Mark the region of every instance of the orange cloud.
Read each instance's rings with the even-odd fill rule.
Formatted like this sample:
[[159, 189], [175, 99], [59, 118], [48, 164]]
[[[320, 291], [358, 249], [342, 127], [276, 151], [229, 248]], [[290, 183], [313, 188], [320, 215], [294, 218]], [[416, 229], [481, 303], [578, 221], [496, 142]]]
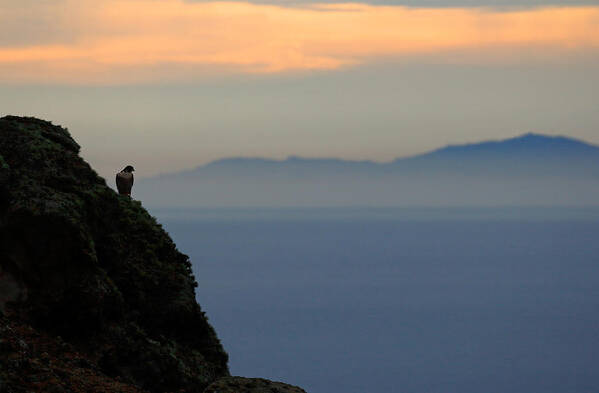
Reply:
[[[0, 82], [114, 83], [143, 82], [195, 78], [207, 73], [232, 72], [267, 73], [319, 69], [335, 69], [388, 57], [410, 57], [458, 52], [469, 61], [508, 61], [541, 54], [557, 57], [574, 50], [597, 50], [599, 46], [599, 7], [557, 7], [500, 12], [487, 9], [450, 8], [436, 9], [354, 4], [315, 5], [308, 8], [293, 8], [237, 2], [192, 3], [179, 0], [62, 0], [60, 8], [61, 12], [60, 25], [46, 27], [61, 32], [56, 40], [33, 40], [28, 44], [0, 46]], [[26, 31], [34, 26], [12, 23]], [[71, 18], [64, 18], [64, 9], [71, 9]], [[0, 23], [10, 15], [0, 12]], [[46, 6], [43, 12], [52, 14], [52, 9]], [[20, 34], [0, 30], [1, 34]]]

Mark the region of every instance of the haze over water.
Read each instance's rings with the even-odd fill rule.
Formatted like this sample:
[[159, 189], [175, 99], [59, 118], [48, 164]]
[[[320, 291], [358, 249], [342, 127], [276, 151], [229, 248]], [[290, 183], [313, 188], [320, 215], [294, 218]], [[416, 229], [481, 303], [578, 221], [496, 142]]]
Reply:
[[182, 251], [190, 255], [199, 284], [198, 298], [228, 351], [232, 375], [257, 375], [299, 385], [313, 393], [381, 392], [472, 393], [590, 392], [599, 390], [599, 375], [596, 370], [599, 341], [599, 241], [599, 211], [595, 208], [565, 209], [504, 208], [439, 209], [323, 209], [155, 211]]

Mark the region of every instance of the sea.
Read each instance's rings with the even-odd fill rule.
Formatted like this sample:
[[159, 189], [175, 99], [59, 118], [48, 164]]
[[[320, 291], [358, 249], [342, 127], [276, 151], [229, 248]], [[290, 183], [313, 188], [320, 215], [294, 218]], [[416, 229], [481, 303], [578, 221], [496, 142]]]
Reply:
[[300, 386], [310, 393], [368, 393], [372, 392], [441, 393], [599, 393], [599, 208], [508, 207], [488, 208], [449, 208], [152, 209], [181, 251], [190, 256], [198, 283], [197, 298], [229, 354], [231, 375], [266, 378]]

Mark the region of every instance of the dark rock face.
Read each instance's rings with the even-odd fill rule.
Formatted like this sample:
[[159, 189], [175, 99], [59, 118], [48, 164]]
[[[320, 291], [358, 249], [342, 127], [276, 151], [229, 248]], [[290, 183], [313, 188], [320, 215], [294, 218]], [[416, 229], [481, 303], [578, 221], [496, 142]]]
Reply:
[[307, 393], [299, 387], [279, 382], [274, 382], [269, 380], [258, 378], [230, 377], [225, 377], [208, 386], [204, 392], [205, 393], [278, 393]]
[[[79, 147], [66, 130], [43, 120], [8, 116], [0, 119], [0, 315], [4, 314], [0, 328], [0, 389], [27, 374], [27, 362], [5, 364], [17, 350], [14, 343], [25, 338], [7, 339], [11, 324], [35, 331], [33, 335], [47, 337], [48, 348], [35, 351], [28, 359], [41, 359], [35, 353], [46, 353], [46, 357], [56, 356], [56, 340], [62, 340], [78, 352], [69, 368], [76, 370], [80, 362], [86, 371], [115, 384], [115, 390], [87, 388], [83, 391], [125, 391], [120, 384], [155, 392], [176, 391], [199, 392], [219, 378], [228, 376], [227, 357], [214, 331], [195, 299], [195, 282], [188, 257], [178, 252], [169, 236], [138, 202], [115, 194], [78, 154]], [[56, 380], [67, 381], [70, 377], [64, 376]], [[75, 390], [64, 385], [65, 392]]]
[[6, 393], [21, 392], [37, 392], [60, 393], [79, 392], [83, 393], [98, 392], [143, 393], [144, 391], [122, 381], [118, 377], [112, 378], [101, 372], [96, 364], [88, 359], [84, 354], [78, 352], [75, 347], [64, 342], [61, 338], [38, 332], [29, 326], [9, 320], [5, 317], [0, 316], [0, 392]]

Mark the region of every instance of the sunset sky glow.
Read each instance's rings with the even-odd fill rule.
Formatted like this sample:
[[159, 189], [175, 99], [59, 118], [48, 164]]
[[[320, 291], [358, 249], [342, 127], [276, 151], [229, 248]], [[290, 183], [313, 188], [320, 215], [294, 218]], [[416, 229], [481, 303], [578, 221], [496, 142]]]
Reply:
[[[277, 73], [291, 71], [336, 69], [391, 58], [409, 59], [418, 56], [436, 56], [441, 62], [511, 62], [538, 58], [551, 61], [573, 51], [596, 51], [599, 47], [599, 7], [548, 7], [507, 10], [488, 8], [412, 8], [401, 6], [377, 6], [365, 4], [312, 4], [302, 7], [293, 7], [235, 2], [186, 2], [179, 0], [67, 0], [56, 2], [42, 2], [43, 6], [21, 11], [0, 6], [0, 30], [5, 38], [0, 46], [0, 78], [2, 82], [90, 84], [139, 83], [169, 80], [193, 80], [207, 73]], [[5, 37], [15, 36], [14, 43]]]

